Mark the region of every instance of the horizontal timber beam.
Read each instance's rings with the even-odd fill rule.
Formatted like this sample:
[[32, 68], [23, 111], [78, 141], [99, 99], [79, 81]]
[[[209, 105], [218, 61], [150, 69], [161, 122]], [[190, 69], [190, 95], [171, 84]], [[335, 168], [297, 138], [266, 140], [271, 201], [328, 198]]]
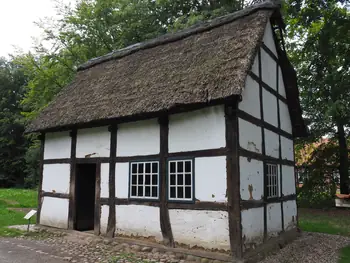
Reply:
[[296, 195], [294, 194], [290, 194], [292, 195], [281, 196], [283, 197], [269, 198], [264, 201], [263, 199], [259, 200], [241, 200], [240, 204], [241, 208], [241, 210], [245, 210], [249, 209], [256, 208], [264, 207], [265, 204], [268, 204], [277, 203], [289, 201], [296, 200]]
[[260, 127], [262, 127], [275, 133], [282, 136], [287, 138], [291, 140], [293, 140], [293, 135], [279, 128], [272, 125], [253, 116], [241, 110], [238, 110], [238, 117], [251, 123]]
[[51, 197], [56, 198], [69, 199], [69, 194], [60, 193], [48, 192], [42, 192], [41, 195], [43, 197]]
[[[197, 210], [220, 211], [227, 211], [227, 203], [221, 202], [205, 202], [197, 201], [194, 203], [181, 203], [169, 202], [167, 206], [168, 206], [168, 209], [191, 210]], [[159, 201], [157, 200], [142, 200], [122, 198], [116, 198], [115, 200], [115, 204], [118, 205], [141, 205], [146, 206], [159, 207], [160, 205]], [[100, 202], [102, 206], [103, 205], [108, 205], [109, 203], [109, 198], [101, 198]]]
[[240, 155], [240, 156], [258, 160], [272, 163], [286, 165], [295, 167], [295, 162], [290, 160], [275, 158], [270, 156], [266, 156], [260, 153], [250, 151], [240, 147], [239, 151]]

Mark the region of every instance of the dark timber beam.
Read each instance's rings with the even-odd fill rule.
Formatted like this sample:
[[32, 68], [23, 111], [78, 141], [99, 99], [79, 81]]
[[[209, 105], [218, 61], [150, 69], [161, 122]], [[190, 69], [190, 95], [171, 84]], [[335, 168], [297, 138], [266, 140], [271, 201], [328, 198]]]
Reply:
[[40, 224], [40, 217], [42, 205], [42, 197], [43, 199], [42, 192], [42, 187], [43, 175], [44, 157], [45, 138], [45, 134], [44, 133], [39, 135], [39, 140], [41, 141], [40, 150], [40, 156], [39, 173], [39, 177], [38, 196], [38, 206], [37, 215], [37, 219], [36, 223], [39, 224]]
[[229, 222], [229, 235], [231, 251], [234, 259], [241, 259], [243, 255], [242, 244], [242, 231], [241, 220], [240, 197], [240, 182], [239, 159], [239, 154], [238, 150], [239, 146], [239, 132], [237, 111], [238, 107], [238, 100], [235, 100], [225, 105], [225, 119], [226, 141], [227, 154], [226, 159], [227, 181], [228, 218]]
[[290, 194], [292, 195], [287, 195], [282, 197], [270, 198], [265, 201], [263, 200], [265, 199], [257, 200], [241, 200], [240, 205], [242, 210], [246, 210], [249, 209], [262, 207], [266, 204], [277, 203], [282, 203], [287, 201], [296, 200], [296, 194]]
[[71, 195], [62, 193], [48, 192], [43, 192], [42, 190], [42, 197], [51, 197], [55, 198], [68, 199], [71, 197], [69, 196]]
[[94, 234], [96, 235], [100, 235], [100, 228], [101, 208], [100, 200], [101, 184], [101, 164], [102, 163], [98, 162], [96, 164], [96, 172], [95, 191], [95, 199], [94, 218]]
[[115, 233], [116, 221], [116, 214], [115, 199], [116, 195], [115, 184], [116, 160], [117, 138], [117, 127], [118, 126], [114, 125], [109, 127], [110, 135], [110, 152], [109, 173], [109, 204], [108, 202], [109, 208], [109, 214], [107, 227], [107, 231], [106, 235], [109, 237], [114, 237]]
[[174, 247], [174, 240], [172, 232], [169, 214], [167, 201], [166, 172], [167, 168], [168, 146], [169, 124], [168, 116], [164, 116], [158, 119], [160, 127], [160, 145], [159, 168], [159, 173], [160, 171], [159, 178], [160, 182], [159, 183], [160, 187], [159, 191], [160, 197], [160, 225], [163, 237], [163, 241], [167, 246]]
[[75, 227], [75, 220], [76, 214], [75, 216], [76, 210], [75, 188], [76, 178], [76, 152], [77, 134], [77, 130], [73, 130], [70, 132], [71, 142], [71, 146], [70, 167], [70, 184], [69, 201], [68, 222], [68, 229], [74, 229]]

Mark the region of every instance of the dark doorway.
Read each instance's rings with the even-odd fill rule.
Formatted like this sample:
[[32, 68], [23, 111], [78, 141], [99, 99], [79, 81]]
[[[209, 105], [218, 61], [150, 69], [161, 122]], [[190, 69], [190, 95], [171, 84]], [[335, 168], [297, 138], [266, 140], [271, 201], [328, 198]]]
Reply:
[[75, 188], [76, 208], [75, 229], [81, 231], [94, 230], [94, 221], [95, 199], [95, 195], [96, 173], [96, 164], [76, 164], [76, 177]]

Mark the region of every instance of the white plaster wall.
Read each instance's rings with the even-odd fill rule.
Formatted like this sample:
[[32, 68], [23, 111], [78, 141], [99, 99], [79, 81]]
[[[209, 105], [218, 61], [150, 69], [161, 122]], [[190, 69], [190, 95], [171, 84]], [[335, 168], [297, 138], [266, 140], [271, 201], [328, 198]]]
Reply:
[[255, 152], [260, 153], [262, 152], [262, 144], [261, 127], [259, 127], [255, 125], [240, 118], [239, 119], [239, 143], [242, 148]]
[[100, 188], [101, 188], [100, 196], [103, 198], [109, 197], [109, 163], [102, 163], [101, 166], [101, 184]]
[[248, 158], [244, 157], [240, 157], [240, 191], [242, 200], [250, 200], [250, 193], [249, 188], [252, 187], [252, 196], [254, 200], [258, 200], [262, 199], [263, 195], [263, 163], [264, 162], [252, 159], [248, 160]]
[[279, 94], [286, 98], [286, 92], [282, 73], [280, 66], [279, 68]]
[[254, 60], [253, 63], [251, 70], [256, 76], [259, 76], [259, 68], [258, 55], [256, 55]]
[[278, 203], [267, 204], [267, 231], [269, 236], [277, 236], [282, 230], [281, 211], [281, 205], [282, 204]]
[[101, 127], [84, 129], [78, 130], [77, 135], [76, 156], [77, 158], [100, 157], [110, 157], [110, 133], [107, 126]]
[[115, 185], [116, 193], [116, 197], [121, 198], [128, 198], [129, 188], [129, 163], [117, 163], [116, 166], [116, 172], [115, 179], [116, 187]]
[[282, 155], [282, 159], [286, 159], [289, 160], [294, 161], [294, 150], [293, 141], [282, 136], [281, 137], [281, 145]]
[[107, 232], [108, 221], [109, 213], [109, 206], [107, 205], [103, 205], [101, 206], [101, 210], [100, 227], [100, 231], [102, 235], [105, 235]]
[[219, 157], [215, 157], [195, 158], [195, 198], [201, 201], [226, 202], [227, 201], [226, 194], [226, 190], [227, 186], [226, 181], [226, 156], [221, 156]]
[[191, 246], [197, 246], [212, 249], [220, 249], [229, 250], [230, 246], [229, 240], [228, 221], [228, 216], [227, 212], [221, 211], [190, 210], [189, 210], [169, 210], [170, 221], [175, 242]]
[[239, 109], [259, 119], [261, 119], [260, 108], [260, 99], [258, 93], [259, 95], [259, 84], [249, 76], [247, 76], [245, 84], [245, 87], [242, 93], [242, 100], [238, 105]]
[[70, 185], [70, 164], [45, 164], [43, 168], [43, 173], [42, 190], [46, 192], [50, 192], [63, 193], [67, 194], [69, 193]]
[[262, 74], [262, 81], [269, 85], [272, 89], [277, 90], [276, 84], [277, 78], [276, 73], [276, 64], [275, 60], [272, 59], [268, 53], [261, 48], [261, 52]]
[[272, 126], [278, 127], [278, 123], [277, 104], [277, 97], [265, 89], [263, 87], [263, 109], [264, 121], [268, 122], [268, 123], [274, 125]]
[[295, 167], [291, 166], [282, 165], [282, 188], [283, 186], [282, 191], [284, 195], [288, 195], [295, 194], [295, 181], [294, 168]]
[[156, 119], [152, 119], [150, 120], [146, 120], [122, 124], [118, 126], [117, 139], [117, 156], [130, 156], [141, 155], [158, 154], [160, 150], [160, 127]]
[[271, 24], [272, 23], [268, 22], [265, 29], [263, 40], [264, 44], [277, 56], [277, 53], [272, 29]]
[[284, 226], [285, 230], [289, 230], [294, 228], [295, 226], [296, 228], [297, 220], [297, 207], [296, 202], [295, 200], [291, 200], [283, 203], [284, 222]]
[[116, 233], [121, 235], [132, 236], [152, 237], [156, 239], [154, 240], [161, 241], [162, 239], [162, 235], [160, 227], [160, 220], [159, 209], [158, 207], [154, 207], [138, 205], [116, 205]]
[[225, 147], [225, 123], [224, 108], [223, 104], [218, 106], [209, 107], [199, 110], [185, 113], [170, 115], [169, 120], [169, 152], [175, 152], [190, 151]]
[[279, 101], [280, 111], [280, 115], [281, 129], [291, 134], [292, 134], [292, 126], [289, 111], [287, 104], [280, 100]]
[[269, 130], [265, 129], [264, 128], [265, 136], [265, 151], [266, 155], [271, 156], [277, 158], [279, 158], [279, 135]]
[[69, 132], [57, 132], [53, 133], [47, 133], [45, 134], [44, 155], [44, 159], [51, 159], [66, 158], [70, 158], [71, 146], [71, 138], [69, 134]]
[[43, 225], [60, 228], [65, 229], [69, 228], [68, 227], [68, 217], [69, 199], [56, 198], [48, 197], [44, 197], [43, 200], [41, 209], [40, 220], [40, 224]]
[[243, 246], [244, 250], [251, 248], [255, 248], [255, 246], [262, 243], [263, 242], [264, 232], [264, 213], [263, 215], [264, 210], [263, 207], [259, 207], [261, 208], [254, 208], [246, 210], [242, 210], [241, 213], [242, 230]]

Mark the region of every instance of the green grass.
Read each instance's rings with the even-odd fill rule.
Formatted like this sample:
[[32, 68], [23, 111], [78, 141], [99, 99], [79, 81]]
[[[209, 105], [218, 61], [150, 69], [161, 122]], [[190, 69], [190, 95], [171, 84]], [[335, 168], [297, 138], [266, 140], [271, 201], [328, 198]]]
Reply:
[[342, 248], [340, 254], [340, 261], [339, 259], [338, 263], [349, 263], [350, 261], [350, 247], [344, 247], [346, 248]]
[[[23, 232], [15, 229], [8, 229], [7, 226], [16, 225], [27, 224], [28, 221], [24, 219], [25, 212], [17, 211], [13, 211], [8, 209], [9, 207], [22, 208], [37, 208], [37, 193], [35, 190], [13, 189], [0, 189], [0, 236], [17, 236], [23, 234]], [[30, 221], [34, 223], [36, 219], [35, 216]]]
[[0, 200], [9, 200], [13, 202], [13, 204], [8, 204], [8, 207], [16, 207], [29, 208], [33, 208], [37, 207], [37, 190], [19, 189], [0, 189]]

